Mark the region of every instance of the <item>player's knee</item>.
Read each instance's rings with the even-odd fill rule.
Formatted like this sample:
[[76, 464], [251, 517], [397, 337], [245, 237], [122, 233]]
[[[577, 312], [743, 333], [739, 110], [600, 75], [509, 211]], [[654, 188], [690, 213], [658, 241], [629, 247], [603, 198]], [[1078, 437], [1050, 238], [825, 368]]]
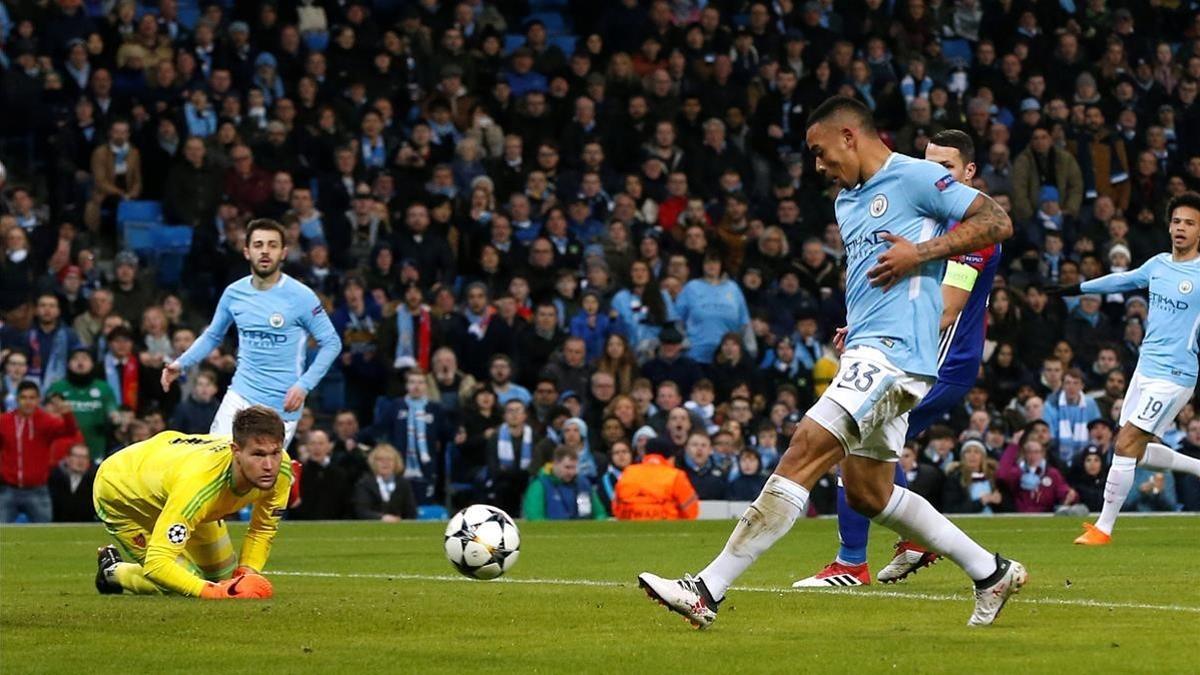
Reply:
[[869, 518], [873, 518], [884, 510], [891, 495], [871, 484], [846, 484], [845, 486], [845, 496], [847, 504], [855, 511]]
[[1130, 424], [1126, 424], [1118, 433], [1115, 444], [1114, 450], [1116, 455], [1126, 457], [1135, 458], [1139, 458], [1144, 451], [1146, 444], [1152, 437], [1148, 434]]

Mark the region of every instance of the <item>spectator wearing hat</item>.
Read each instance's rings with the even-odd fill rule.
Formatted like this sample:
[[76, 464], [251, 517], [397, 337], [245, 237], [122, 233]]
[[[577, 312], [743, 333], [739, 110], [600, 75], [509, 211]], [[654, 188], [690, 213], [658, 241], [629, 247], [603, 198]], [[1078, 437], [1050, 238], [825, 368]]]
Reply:
[[756, 499], [765, 484], [767, 476], [763, 473], [761, 459], [758, 452], [752, 448], [747, 448], [740, 451], [737, 460], [737, 471], [731, 478], [728, 489], [728, 499], [735, 501], [752, 501]]
[[683, 336], [673, 324], [669, 324], [660, 331], [658, 348], [656, 357], [646, 362], [642, 367], [642, 374], [648, 378], [657, 390], [665, 382], [673, 382], [678, 391], [690, 391], [695, 382], [703, 376], [702, 365], [684, 353]]
[[535, 57], [533, 50], [526, 46], [522, 46], [515, 50], [511, 56], [509, 68], [505, 70], [504, 74], [513, 97], [520, 99], [530, 92], [546, 93], [548, 87], [547, 77], [534, 69]]
[[329, 244], [339, 266], [345, 268], [367, 268], [373, 263], [372, 254], [380, 244], [392, 242], [392, 235], [389, 225], [382, 216], [369, 186], [363, 182], [355, 187], [350, 209], [330, 219], [329, 226], [324, 228], [325, 239]]
[[1069, 484], [1079, 496], [1079, 502], [1087, 507], [1089, 511], [1096, 512], [1100, 511], [1103, 505], [1108, 468], [1106, 461], [1106, 452], [1101, 448], [1090, 445], [1081, 452], [1077, 461], [1072, 467], [1068, 475]]
[[979, 440], [972, 438], [963, 442], [960, 451], [960, 461], [952, 463], [948, 468], [943, 494], [942, 510], [947, 513], [981, 513], [990, 515], [1002, 510], [1003, 496], [996, 481], [996, 461], [988, 456], [986, 446]]
[[1013, 217], [1020, 222], [1029, 222], [1037, 211], [1042, 186], [1055, 186], [1059, 196], [1059, 205], [1065, 216], [1077, 219], [1084, 195], [1082, 172], [1076, 159], [1069, 151], [1055, 146], [1049, 126], [1043, 125], [1032, 130], [1029, 143], [1013, 163]]
[[138, 256], [133, 252], [127, 250], [119, 252], [115, 259], [115, 278], [112, 287], [114, 312], [123, 318], [130, 326], [139, 323], [144, 310], [152, 304], [154, 289], [140, 277]]
[[1056, 231], [1064, 234], [1064, 239], [1072, 239], [1064, 233], [1067, 225], [1061, 207], [1059, 190], [1051, 185], [1045, 185], [1040, 188], [1038, 199], [1038, 209], [1035, 215], [1036, 231], [1030, 233], [1030, 241], [1043, 242], [1045, 231]]
[[[61, 396], [72, 411], [91, 458], [96, 461], [104, 459], [109, 448], [111, 427], [116, 421], [118, 405], [116, 395], [106, 381], [97, 376], [91, 350], [79, 345], [71, 352], [65, 377], [47, 388], [46, 397]], [[200, 432], [207, 433], [208, 426]]]

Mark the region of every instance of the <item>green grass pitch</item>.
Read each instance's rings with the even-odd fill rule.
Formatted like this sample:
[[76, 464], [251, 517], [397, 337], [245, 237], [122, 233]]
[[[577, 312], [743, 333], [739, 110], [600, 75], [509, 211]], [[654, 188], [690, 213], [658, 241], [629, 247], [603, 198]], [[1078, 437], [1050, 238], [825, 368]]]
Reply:
[[[95, 548], [109, 540], [100, 526], [0, 527], [0, 672], [428, 673], [433, 672], [655, 673], [672, 672], [815, 672], [1194, 673], [1200, 671], [1200, 577], [1193, 566], [1200, 551], [1200, 517], [1123, 518], [1113, 546], [1095, 550], [1070, 545], [1079, 527], [1076, 519], [1040, 518], [965, 519], [960, 524], [979, 541], [1027, 564], [1031, 580], [990, 629], [966, 628], [972, 606], [968, 583], [956, 566], [944, 561], [901, 584], [834, 591], [791, 591], [789, 582], [818, 570], [836, 552], [835, 522], [805, 519], [738, 582], [711, 630], [700, 632], [652, 602], [636, 586], [635, 575], [644, 569], [671, 576], [701, 568], [719, 549], [734, 523], [727, 521], [680, 523], [521, 523], [522, 555], [511, 575], [494, 583], [459, 578], [442, 556], [442, 524], [283, 523], [267, 572], [274, 584], [276, 599], [260, 602], [203, 602], [184, 598], [100, 596], [94, 591]], [[873, 573], [889, 559], [892, 534], [876, 528], [870, 552]]]

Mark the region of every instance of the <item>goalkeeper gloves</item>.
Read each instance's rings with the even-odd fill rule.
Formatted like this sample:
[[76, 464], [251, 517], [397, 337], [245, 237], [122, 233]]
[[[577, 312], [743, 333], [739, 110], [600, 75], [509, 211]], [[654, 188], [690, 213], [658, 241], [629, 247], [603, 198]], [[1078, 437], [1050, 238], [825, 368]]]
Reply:
[[215, 583], [207, 583], [199, 596], [203, 599], [268, 599], [273, 596], [272, 584], [264, 577], [252, 571], [230, 579]]

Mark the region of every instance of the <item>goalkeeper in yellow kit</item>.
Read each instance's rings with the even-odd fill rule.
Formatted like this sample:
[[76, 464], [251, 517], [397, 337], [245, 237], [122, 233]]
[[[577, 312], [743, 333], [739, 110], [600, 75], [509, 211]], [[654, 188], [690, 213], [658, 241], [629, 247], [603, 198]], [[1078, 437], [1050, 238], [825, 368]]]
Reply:
[[[287, 505], [292, 478], [290, 462], [283, 449], [284, 427], [280, 415], [262, 405], [239, 410], [232, 423], [232, 435], [188, 435], [169, 430], [117, 452], [100, 465], [94, 484], [94, 504], [98, 515], [125, 555], [124, 559], [113, 545], [102, 547], [98, 553], [97, 589], [104, 595], [128, 591], [139, 594], [171, 593], [208, 599], [272, 597], [271, 584], [259, 574], [267, 560], [279, 521]], [[251, 505], [253, 511], [238, 560], [223, 519]]]

